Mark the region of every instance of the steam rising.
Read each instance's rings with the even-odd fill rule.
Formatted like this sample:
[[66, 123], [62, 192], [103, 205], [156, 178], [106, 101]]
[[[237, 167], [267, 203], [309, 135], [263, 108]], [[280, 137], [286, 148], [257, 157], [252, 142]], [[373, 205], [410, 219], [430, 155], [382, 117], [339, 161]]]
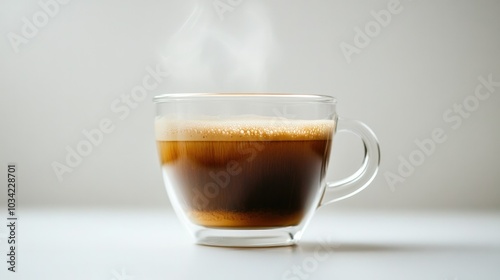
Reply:
[[265, 91], [268, 74], [266, 70], [269, 58], [275, 50], [273, 34], [270, 22], [264, 9], [251, 1], [245, 1], [231, 11], [226, 12], [222, 21], [218, 16], [211, 1], [198, 1], [185, 23], [171, 38], [161, 53], [164, 60], [165, 68], [170, 70], [172, 75], [167, 90], [171, 92], [242, 92]]

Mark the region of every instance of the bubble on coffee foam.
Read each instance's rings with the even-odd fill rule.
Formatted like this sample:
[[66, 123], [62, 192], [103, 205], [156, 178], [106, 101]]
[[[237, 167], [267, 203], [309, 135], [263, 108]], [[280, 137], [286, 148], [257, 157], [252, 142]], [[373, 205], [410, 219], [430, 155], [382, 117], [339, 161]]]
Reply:
[[157, 118], [155, 126], [156, 139], [160, 141], [236, 141], [297, 140], [328, 139], [335, 129], [335, 120], [281, 120], [260, 118], [256, 119], [248, 119], [244, 118], [240, 119], [210, 120], [175, 120], [168, 118]]

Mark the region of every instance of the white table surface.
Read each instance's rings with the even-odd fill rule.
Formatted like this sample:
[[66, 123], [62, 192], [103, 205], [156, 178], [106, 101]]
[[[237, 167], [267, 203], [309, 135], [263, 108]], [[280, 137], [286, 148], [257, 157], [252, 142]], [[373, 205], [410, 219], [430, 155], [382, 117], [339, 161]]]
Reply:
[[[413, 279], [461, 280], [470, 279], [500, 279], [500, 212], [457, 213], [441, 212], [416, 213], [376, 212], [335, 212], [330, 208], [316, 212], [299, 245], [291, 247], [263, 248], [250, 249], [207, 247], [193, 244], [186, 232], [172, 212], [161, 210], [154, 211], [110, 210], [18, 210], [18, 232], [17, 273], [8, 272], [5, 261], [0, 266], [0, 279], [101, 279], [105, 280], [188, 279]], [[0, 228], [0, 259], [6, 260], [6, 226]], [[6, 215], [1, 219], [6, 222]]]

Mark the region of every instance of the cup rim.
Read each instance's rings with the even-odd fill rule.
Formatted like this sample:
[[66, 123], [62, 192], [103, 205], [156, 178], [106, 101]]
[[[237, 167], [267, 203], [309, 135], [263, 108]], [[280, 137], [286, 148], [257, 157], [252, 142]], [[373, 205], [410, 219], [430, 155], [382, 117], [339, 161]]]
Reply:
[[283, 93], [167, 93], [154, 96], [153, 98], [153, 102], [158, 103], [177, 101], [186, 101], [190, 100], [192, 101], [201, 100], [205, 101], [212, 100], [221, 100], [225, 99], [240, 100], [244, 99], [244, 100], [264, 98], [281, 102], [315, 102], [336, 104], [336, 98], [328, 95], [314, 94], [305, 94]]

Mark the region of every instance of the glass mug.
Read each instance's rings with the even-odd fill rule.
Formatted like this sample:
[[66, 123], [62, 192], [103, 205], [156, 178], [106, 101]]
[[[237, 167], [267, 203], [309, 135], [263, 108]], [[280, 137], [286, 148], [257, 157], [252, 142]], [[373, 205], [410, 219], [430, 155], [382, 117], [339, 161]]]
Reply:
[[[376, 136], [367, 126], [358, 121], [339, 119], [336, 112], [336, 99], [330, 96], [263, 93], [187, 93], [158, 95], [154, 99], [156, 108], [155, 133], [164, 181], [171, 203], [176, 213], [198, 244], [221, 246], [255, 247], [293, 245], [297, 243], [316, 209], [324, 205], [350, 197], [368, 186], [375, 176], [379, 167], [380, 152]], [[359, 170], [346, 179], [332, 183], [324, 181], [328, 164], [333, 136], [336, 131], [347, 131], [358, 135], [364, 144], [365, 152], [363, 163]]]

